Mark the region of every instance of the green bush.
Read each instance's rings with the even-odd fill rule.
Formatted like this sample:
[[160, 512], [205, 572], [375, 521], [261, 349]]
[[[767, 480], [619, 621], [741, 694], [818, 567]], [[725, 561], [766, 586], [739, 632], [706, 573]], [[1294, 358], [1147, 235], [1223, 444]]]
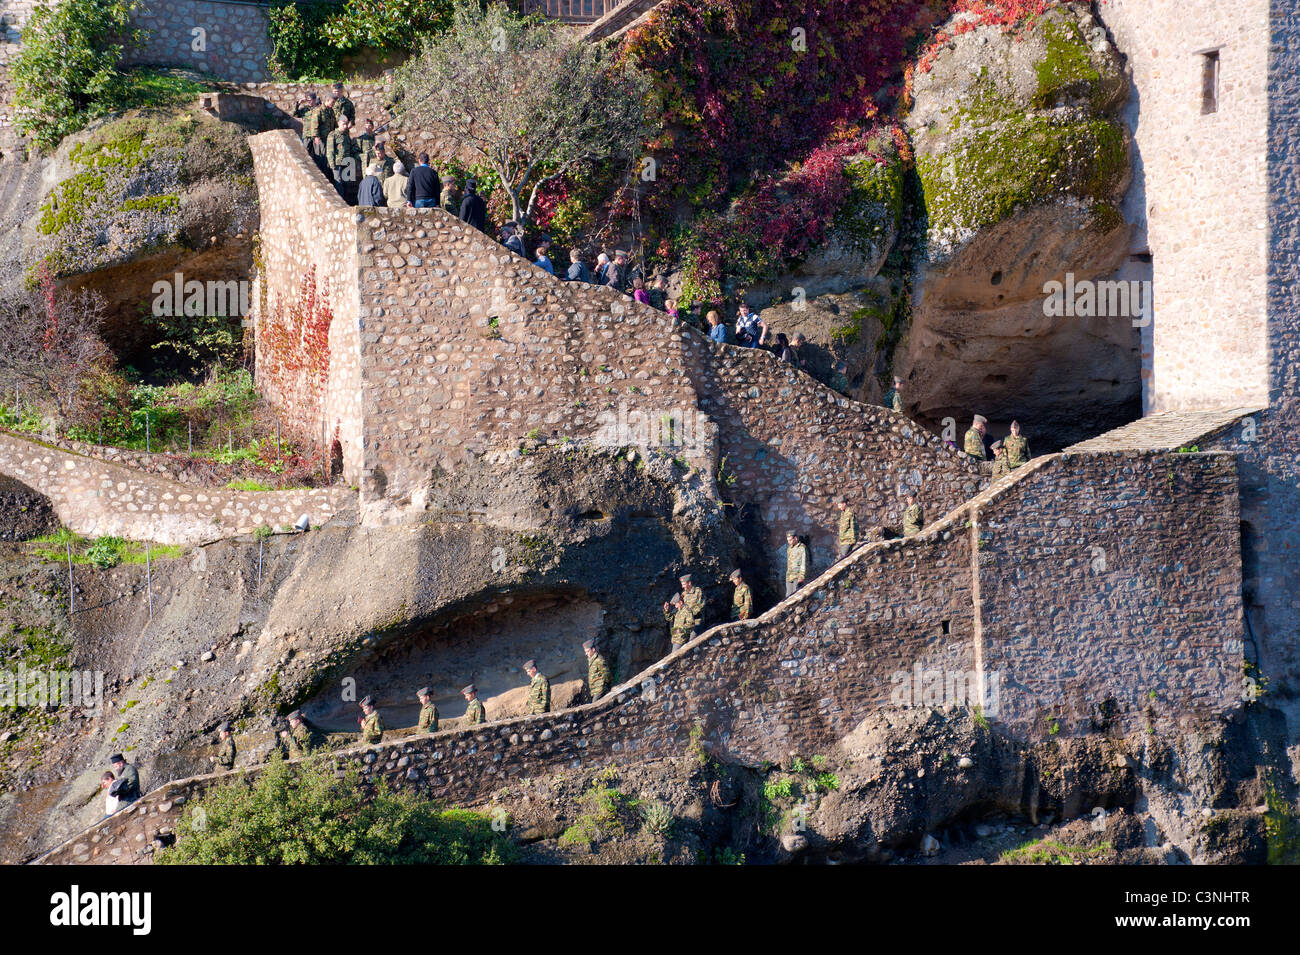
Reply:
[[340, 51], [367, 47], [386, 52], [409, 52], [415, 49], [422, 36], [443, 32], [450, 26], [452, 9], [451, 0], [348, 0], [344, 9], [327, 20], [322, 31], [325, 39]]
[[117, 68], [124, 53], [139, 41], [140, 33], [130, 28], [131, 13], [136, 9], [136, 0], [60, 0], [55, 4], [38, 4], [23, 31], [23, 43], [11, 66], [18, 108], [16, 124], [21, 133], [33, 135], [39, 149], [50, 149], [67, 135], [83, 127], [87, 121], [112, 111], [126, 101], [131, 87], [125, 74]]
[[268, 34], [273, 51], [268, 63], [272, 72], [282, 79], [317, 81], [339, 76], [343, 54], [369, 49], [385, 53], [411, 52], [423, 36], [444, 32], [451, 23], [451, 0], [346, 0], [345, 4], [317, 3], [301, 5], [285, 0], [269, 10]]
[[292, 767], [276, 758], [251, 785], [239, 781], [213, 790], [187, 808], [178, 829], [178, 843], [155, 856], [160, 864], [501, 864], [514, 861], [518, 851], [504, 835], [493, 831], [489, 816], [464, 810], [444, 810], [415, 794], [394, 791], [381, 781], [368, 797], [354, 766], [339, 780], [327, 758]]
[[301, 7], [295, 2], [283, 2], [269, 10], [268, 35], [273, 49], [267, 65], [276, 76], [289, 80], [318, 80], [338, 74], [341, 61], [341, 51], [324, 40], [322, 30], [334, 7], [328, 4], [318, 3]]

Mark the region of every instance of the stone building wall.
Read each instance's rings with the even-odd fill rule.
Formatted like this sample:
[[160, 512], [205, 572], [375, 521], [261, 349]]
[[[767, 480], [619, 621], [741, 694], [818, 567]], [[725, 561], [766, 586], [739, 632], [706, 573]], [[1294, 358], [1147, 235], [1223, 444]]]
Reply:
[[[1250, 0], [1227, 6], [1214, 0], [1109, 0], [1096, 8], [1131, 70], [1134, 88], [1125, 114], [1135, 137], [1135, 180], [1125, 205], [1126, 217], [1136, 224], [1133, 253], [1150, 253], [1150, 266], [1137, 263], [1126, 277], [1154, 274], [1154, 316], [1150, 331], [1144, 330], [1144, 403], [1148, 411], [1263, 405], [1268, 392], [1267, 281], [1269, 195], [1267, 157], [1270, 116], [1269, 65], [1269, 0]], [[1204, 53], [1219, 50], [1220, 82], [1217, 112], [1202, 114]]]
[[77, 533], [89, 536], [113, 535], [127, 539], [174, 545], [191, 545], [216, 538], [252, 533], [259, 527], [292, 524], [305, 512], [315, 524], [323, 524], [353, 500], [353, 493], [342, 487], [262, 492], [244, 492], [187, 485], [113, 464], [0, 433], [0, 472], [22, 482], [48, 498], [61, 522]]
[[[1233, 463], [1229, 455], [1105, 454], [1053, 456], [1036, 461], [912, 538], [868, 545], [756, 620], [715, 627], [594, 703], [554, 713], [350, 748], [334, 754], [372, 778], [381, 776], [457, 805], [480, 803], [511, 782], [565, 769], [680, 755], [698, 726], [701, 746], [726, 759], [750, 766], [829, 751], [872, 712], [891, 706], [981, 706], [999, 731], [1017, 739], [1047, 732], [1040, 714], [1059, 714], [1064, 735], [1087, 730], [1087, 716], [1108, 696], [1116, 697], [1115, 729], [1144, 726], [1149, 692], [1156, 693], [1154, 720], [1161, 725], [1197, 714], [1227, 714], [1240, 706], [1239, 560], [1230, 540], [1236, 523]], [[147, 861], [154, 833], [174, 827], [184, 803], [231, 774], [167, 783], [132, 808], [51, 851], [45, 863]], [[1056, 603], [1062, 578], [1079, 574], [1093, 539], [1114, 550], [1114, 572], [1064, 607]], [[1068, 620], [1079, 613], [1096, 619], [1099, 632], [1080, 654], [1080, 633]], [[983, 694], [994, 671], [1007, 674], [996, 697], [949, 697], [951, 687]], [[912, 676], [938, 674], [939, 693], [912, 692]], [[1086, 490], [1108, 481], [1114, 493], [1104, 500]], [[1201, 516], [1184, 524], [1183, 507]]]
[[189, 68], [218, 78], [247, 82], [269, 79], [267, 62], [272, 52], [268, 31], [268, 9], [266, 4], [236, 2], [232, 0], [142, 0], [141, 7], [132, 20], [135, 27], [146, 32], [144, 43], [124, 58], [124, 64]]

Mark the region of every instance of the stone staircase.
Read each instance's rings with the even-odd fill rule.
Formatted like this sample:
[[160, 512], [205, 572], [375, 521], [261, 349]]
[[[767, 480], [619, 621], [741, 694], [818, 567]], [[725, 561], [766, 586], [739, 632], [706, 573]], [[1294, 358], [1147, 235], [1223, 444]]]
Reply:
[[[521, 780], [554, 772], [679, 756], [694, 740], [719, 757], [748, 766], [779, 761], [791, 752], [828, 752], [873, 712], [895, 705], [932, 706], [929, 697], [900, 705], [895, 698], [900, 672], [978, 673], [977, 696], [957, 705], [978, 705], [1005, 732], [1030, 736], [1054, 712], [1062, 735], [1087, 730], [1088, 718], [1076, 712], [1131, 692], [1120, 706], [1138, 722], [1186, 719], [1194, 713], [1221, 715], [1239, 705], [1240, 652], [1231, 651], [1241, 625], [1235, 458], [1227, 454], [1174, 454], [1128, 450], [1063, 453], [1036, 458], [909, 538], [866, 544], [755, 620], [717, 625], [592, 703], [538, 716], [525, 716], [332, 751], [335, 762], [455, 805], [479, 805]], [[260, 766], [166, 782], [127, 809], [88, 828], [33, 861], [48, 864], [134, 864], [151, 862], [155, 837], [174, 831], [186, 806], [214, 785], [257, 776]], [[1070, 588], [1071, 620], [1090, 627], [1087, 658], [1072, 628], [1054, 627], [1061, 587]], [[1110, 565], [1098, 571], [1097, 548], [1107, 552]], [[1148, 529], [1135, 539], [1134, 522]]]

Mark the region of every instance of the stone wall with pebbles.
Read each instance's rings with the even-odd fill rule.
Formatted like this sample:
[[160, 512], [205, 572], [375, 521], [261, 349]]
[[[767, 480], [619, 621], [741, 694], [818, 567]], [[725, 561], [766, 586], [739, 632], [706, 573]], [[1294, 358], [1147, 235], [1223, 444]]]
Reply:
[[[998, 731], [1017, 738], [1088, 731], [1093, 713], [1109, 713], [1112, 727], [1125, 730], [1236, 710], [1241, 666], [1240, 563], [1231, 545], [1236, 523], [1233, 457], [1226, 455], [1106, 453], [1057, 455], [1034, 461], [913, 537], [865, 546], [758, 619], [715, 627], [594, 703], [563, 711], [340, 750], [335, 758], [452, 804], [479, 805], [520, 779], [570, 769], [680, 755], [697, 734], [702, 747], [724, 759], [751, 766], [829, 750], [872, 712], [886, 707], [982, 707]], [[256, 768], [165, 785], [132, 808], [53, 849], [44, 862], [148, 862], [155, 835], [172, 833], [185, 803], [213, 784], [256, 774]], [[1109, 554], [1105, 570], [1097, 570], [1094, 540]], [[1080, 615], [1095, 621], [1082, 638], [1074, 623]], [[1086, 490], [1103, 484], [1111, 491], [1104, 502]], [[1061, 605], [1063, 583], [1078, 594]], [[996, 672], [996, 697], [988, 696]]]
[[244, 82], [268, 80], [270, 76], [267, 63], [272, 51], [268, 30], [268, 8], [266, 4], [242, 3], [231, 0], [143, 0], [133, 16], [133, 26], [144, 31], [143, 43], [124, 58], [124, 64], [188, 68], [214, 77]]
[[174, 545], [190, 545], [214, 539], [252, 533], [260, 527], [292, 524], [305, 512], [315, 525], [325, 523], [356, 498], [346, 487], [262, 492], [246, 492], [190, 486], [0, 432], [0, 471], [47, 496], [60, 522], [83, 536], [109, 536]]
[[303, 438], [326, 449], [336, 436], [342, 446], [345, 480], [356, 484], [362, 472], [361, 392], [358, 305], [360, 298], [357, 210], [348, 207], [320, 173], [292, 132], [275, 131], [250, 138], [260, 199], [261, 220], [253, 312], [257, 382], [265, 397], [282, 410], [286, 424]]

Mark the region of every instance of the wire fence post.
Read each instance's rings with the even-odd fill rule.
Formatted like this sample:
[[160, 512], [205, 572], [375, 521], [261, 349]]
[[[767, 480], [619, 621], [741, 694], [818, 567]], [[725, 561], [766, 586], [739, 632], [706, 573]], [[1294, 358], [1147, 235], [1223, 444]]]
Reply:
[[154, 615], [153, 610], [152, 584], [151, 573], [151, 561], [150, 548], [148, 543], [145, 544], [146, 556], [146, 565], [147, 587], [149, 615], [149, 619], [152, 620]]

